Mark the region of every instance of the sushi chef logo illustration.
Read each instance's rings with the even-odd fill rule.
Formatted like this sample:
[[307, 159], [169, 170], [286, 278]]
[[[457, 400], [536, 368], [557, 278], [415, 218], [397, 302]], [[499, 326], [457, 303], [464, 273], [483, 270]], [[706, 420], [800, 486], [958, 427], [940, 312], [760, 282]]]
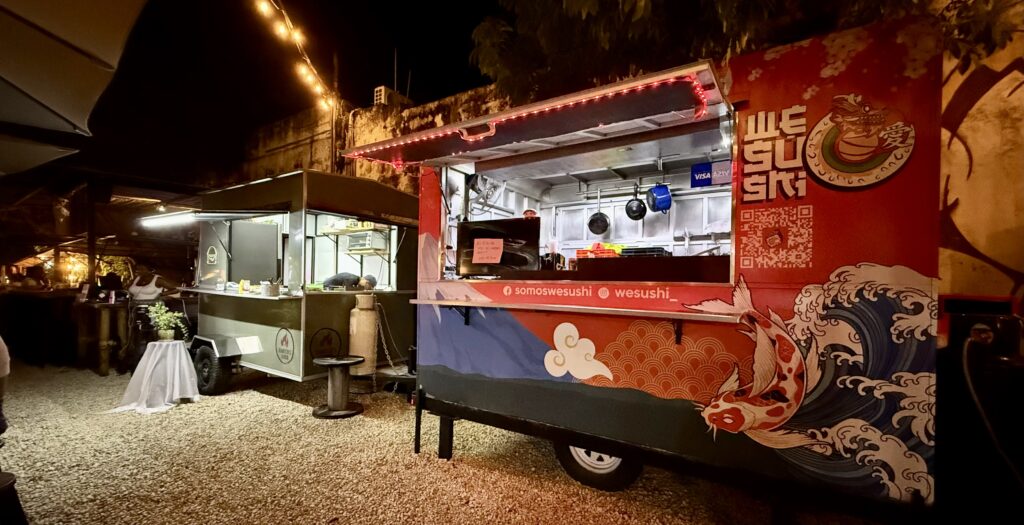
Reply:
[[210, 246], [207, 251], [206, 256], [206, 260], [207, 264], [217, 264], [218, 258], [218, 251], [214, 246]]
[[294, 338], [290, 330], [282, 328], [277, 334], [275, 344], [276, 355], [281, 363], [286, 364], [290, 363], [294, 356]]
[[915, 131], [913, 127], [894, 117], [888, 109], [876, 106], [859, 95], [850, 93], [833, 97], [831, 111], [816, 124], [808, 136], [806, 148], [807, 164], [813, 174], [821, 181], [831, 185], [846, 188], [862, 188], [881, 182], [899, 171], [909, 158], [915, 144]]
[[778, 111], [761, 111], [747, 116], [745, 130], [741, 140], [743, 161], [742, 202], [747, 203], [769, 202], [778, 199], [800, 199], [806, 196], [807, 169], [823, 183], [841, 188], [861, 188], [880, 182], [896, 173], [910, 157], [915, 141], [914, 128], [895, 117], [890, 110], [872, 104], [860, 95], [852, 93], [833, 97], [831, 110], [807, 132], [806, 106], [797, 104]]

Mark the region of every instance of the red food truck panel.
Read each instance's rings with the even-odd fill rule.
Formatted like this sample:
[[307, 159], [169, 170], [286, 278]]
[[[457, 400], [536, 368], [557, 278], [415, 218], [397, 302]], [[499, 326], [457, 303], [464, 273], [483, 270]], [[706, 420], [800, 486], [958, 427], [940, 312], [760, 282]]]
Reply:
[[903, 265], [929, 276], [937, 276], [938, 222], [936, 218], [941, 72], [941, 60], [932, 40], [918, 43], [902, 38], [903, 26], [891, 25], [869, 29], [856, 29], [736, 58], [725, 68], [724, 77], [733, 79], [729, 99], [739, 103], [736, 170], [737, 222], [736, 255], [737, 271], [751, 283], [798, 283], [821, 280], [839, 266], [865, 261], [883, 265]]
[[733, 185], [733, 270], [730, 284], [686, 283], [441, 280], [443, 204], [436, 170], [421, 170], [420, 254], [418, 336], [420, 381], [426, 392], [437, 399], [728, 466], [745, 468], [775, 476], [826, 483], [860, 493], [908, 501], [933, 501], [936, 290], [938, 243], [940, 61], [935, 34], [905, 21], [851, 30], [733, 59], [718, 75], [737, 107]]

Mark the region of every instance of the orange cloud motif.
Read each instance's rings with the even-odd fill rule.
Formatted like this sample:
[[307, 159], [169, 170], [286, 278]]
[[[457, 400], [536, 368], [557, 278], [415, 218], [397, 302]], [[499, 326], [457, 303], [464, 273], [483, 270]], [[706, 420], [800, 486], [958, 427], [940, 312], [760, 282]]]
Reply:
[[633, 321], [629, 327], [597, 354], [596, 358], [605, 364], [611, 372], [613, 380], [598, 375], [582, 382], [594, 386], [620, 388], [633, 388], [663, 399], [686, 399], [706, 404], [713, 398], [719, 385], [724, 382], [738, 364], [742, 381], [749, 381], [753, 363], [751, 355], [740, 361], [731, 354], [719, 340], [709, 337], [694, 339], [684, 336], [678, 346], [675, 342], [674, 330], [670, 322]]

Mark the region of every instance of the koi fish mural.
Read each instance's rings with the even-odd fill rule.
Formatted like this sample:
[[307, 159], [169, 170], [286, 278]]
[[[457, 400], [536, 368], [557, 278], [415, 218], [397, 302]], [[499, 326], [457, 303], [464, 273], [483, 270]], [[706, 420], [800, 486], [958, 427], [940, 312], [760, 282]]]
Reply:
[[732, 304], [716, 299], [688, 307], [701, 312], [737, 315], [746, 329], [740, 332], [755, 341], [752, 382], [740, 385], [738, 366], [720, 387], [717, 395], [708, 406], [698, 405], [702, 416], [714, 432], [720, 429], [735, 433], [743, 432], [752, 439], [773, 448], [783, 448], [806, 445], [813, 442], [802, 434], [778, 429], [792, 417], [801, 404], [805, 395], [806, 377], [804, 358], [781, 318], [769, 308], [767, 317], [755, 309], [746, 283], [741, 277], [734, 291]]
[[[708, 405], [697, 405], [710, 430], [744, 434], [760, 444], [776, 449], [799, 465], [818, 465], [806, 452], [826, 457], [878, 479], [888, 497], [908, 501], [918, 498], [930, 504], [934, 497], [934, 482], [928, 466], [935, 442], [935, 376], [932, 365], [937, 314], [933, 280], [905, 267], [863, 263], [835, 270], [826, 284], [805, 286], [796, 300], [793, 319], [785, 323], [771, 308], [764, 315], [753, 304], [745, 281], [741, 278], [734, 289], [732, 303], [715, 299], [687, 307], [698, 312], [736, 314], [744, 327], [739, 330], [755, 342], [752, 382], [740, 385], [738, 368], [720, 385], [718, 394]], [[852, 392], [862, 399], [869, 394], [881, 403], [835, 403]], [[831, 463], [834, 473], [819, 466], [809, 467], [821, 476], [838, 475], [846, 470]], [[829, 413], [844, 417], [832, 426], [819, 426]]]

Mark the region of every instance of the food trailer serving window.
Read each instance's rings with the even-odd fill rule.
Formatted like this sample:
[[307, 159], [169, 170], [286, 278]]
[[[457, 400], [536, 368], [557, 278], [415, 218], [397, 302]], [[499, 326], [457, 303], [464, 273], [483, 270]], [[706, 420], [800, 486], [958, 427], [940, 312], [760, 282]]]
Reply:
[[197, 282], [204, 284], [224, 283], [230, 281], [237, 282], [244, 279], [255, 283], [280, 279], [286, 272], [287, 259], [283, 257], [284, 242], [287, 237], [288, 225], [288, 215], [280, 212], [256, 211], [204, 211], [191, 214], [191, 219], [200, 222], [201, 233], [200, 262]]
[[446, 279], [490, 279], [691, 282], [729, 282], [732, 248], [731, 121], [727, 117], [680, 134], [602, 148], [600, 142], [559, 156], [520, 156], [519, 162], [495, 161], [441, 169], [446, 200], [447, 232]]
[[349, 273], [356, 276], [373, 275], [377, 282], [376, 288], [382, 290], [395, 290], [396, 256], [406, 230], [392, 225], [376, 223], [342, 215], [315, 211], [306, 213], [305, 265], [305, 282], [310, 283], [322, 283], [330, 277], [340, 273]]

